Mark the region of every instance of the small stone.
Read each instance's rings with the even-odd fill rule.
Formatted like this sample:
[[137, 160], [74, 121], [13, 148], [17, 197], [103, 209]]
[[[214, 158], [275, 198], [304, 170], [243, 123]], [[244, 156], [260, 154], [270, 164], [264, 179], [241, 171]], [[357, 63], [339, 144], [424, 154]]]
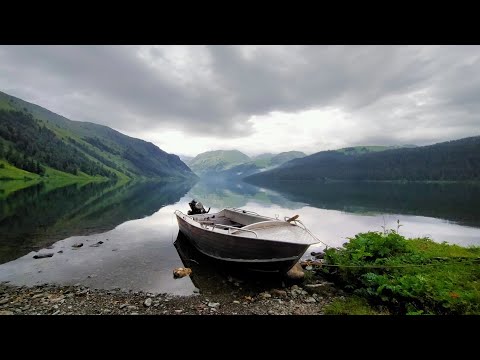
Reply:
[[272, 315], [276, 313], [272, 310], [270, 310], [269, 309], [268, 314]]
[[291, 279], [295, 280], [299, 279], [303, 279], [305, 275], [302, 267], [299, 263], [297, 263], [287, 272], [286, 276]]
[[181, 278], [191, 274], [192, 272], [193, 271], [189, 268], [178, 268], [173, 270], [173, 274], [174, 278]]
[[58, 305], [55, 305], [51, 308], [56, 309], [60, 308], [59, 307]]
[[38, 293], [40, 294], [33, 295], [32, 298], [33, 299], [41, 298], [42, 297], [46, 296], [46, 294], [44, 293]]
[[97, 244], [100, 245], [104, 243], [103, 241], [98, 241]]
[[287, 292], [284, 290], [274, 289], [270, 292], [275, 296], [280, 297], [285, 297], [287, 296]]
[[127, 308], [129, 310], [136, 310], [139, 308], [136, 306], [132, 305], [128, 305]]
[[259, 296], [264, 299], [267, 299], [272, 297], [272, 295], [267, 292], [262, 292], [264, 293], [260, 293]]
[[193, 290], [193, 293], [198, 293], [196, 294], [200, 293], [200, 289], [196, 288]]
[[208, 307], [213, 308], [214, 308], [220, 305], [220, 303], [210, 302], [208, 303]]
[[13, 315], [15, 314], [11, 311], [5, 310], [0, 310], [0, 315]]
[[144, 306], [146, 307], [150, 307], [152, 304], [152, 300], [151, 298], [147, 298], [144, 302]]
[[56, 253], [61, 253], [59, 254], [63, 253], [63, 250], [61, 250]]
[[88, 291], [87, 289], [79, 291], [74, 295], [79, 296], [83, 296], [87, 295]]
[[305, 269], [308, 271], [314, 270], [312, 269], [314, 268], [310, 265], [308, 265], [308, 267], [307, 265]]
[[10, 298], [6, 297], [8, 298], [5, 298], [1, 300], [0, 301], [0, 305], [2, 305], [8, 303], [10, 300]]
[[139, 315], [139, 313], [137, 312], [132, 312], [131, 315]]
[[72, 245], [72, 247], [77, 248], [79, 248], [83, 246], [83, 243], [76, 243]]
[[180, 309], [176, 310], [174, 310], [176, 314], [177, 313], [181, 313], [184, 311]]
[[233, 303], [236, 304], [240, 304], [240, 301], [234, 300]]
[[310, 297], [306, 299], [303, 301], [306, 303], [314, 303], [317, 301], [312, 297]]
[[51, 315], [58, 315], [60, 312], [60, 310], [58, 310], [56, 311]]
[[32, 257], [35, 259], [39, 259], [44, 258], [51, 257], [55, 254], [51, 253], [45, 253], [43, 254], [37, 254]]

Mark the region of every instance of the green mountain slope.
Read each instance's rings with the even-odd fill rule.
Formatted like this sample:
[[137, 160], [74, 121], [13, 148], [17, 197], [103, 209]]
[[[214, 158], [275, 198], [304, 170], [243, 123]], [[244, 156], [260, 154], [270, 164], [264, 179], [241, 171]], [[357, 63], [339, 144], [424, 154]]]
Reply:
[[219, 172], [250, 161], [249, 157], [243, 153], [237, 150], [217, 150], [215, 151], [210, 151], [199, 154], [188, 163], [190, 167], [197, 175], [204, 176], [214, 174]]
[[108, 127], [87, 122], [72, 121], [39, 106], [0, 92], [0, 159], [4, 159], [17, 168], [41, 175], [49, 168], [76, 176], [82, 174], [107, 178], [186, 178], [195, 176], [188, 167], [176, 155], [168, 154], [153, 144], [145, 141], [127, 136]]
[[397, 180], [420, 181], [453, 181], [480, 180], [480, 136], [473, 137], [426, 146], [411, 148], [403, 148], [391, 149], [378, 152], [371, 152], [355, 155], [349, 155], [339, 151], [324, 151], [303, 158], [290, 161], [275, 169], [247, 177], [245, 181], [265, 184], [273, 181], [286, 180], [362, 180], [388, 181]]

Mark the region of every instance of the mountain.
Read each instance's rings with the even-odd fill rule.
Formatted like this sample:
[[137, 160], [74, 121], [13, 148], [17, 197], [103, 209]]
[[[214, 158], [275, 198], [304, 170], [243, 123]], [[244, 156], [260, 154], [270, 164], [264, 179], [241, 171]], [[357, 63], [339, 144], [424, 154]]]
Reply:
[[[72, 121], [39, 106], [0, 92], [0, 161], [0, 178], [2, 178], [2, 164], [13, 165], [19, 172], [16, 178], [13, 169], [8, 177], [12, 179], [25, 177], [33, 179], [37, 176], [60, 176], [84, 178], [181, 178], [196, 177], [185, 163], [176, 155], [167, 153], [151, 143], [125, 135], [108, 127], [88, 122]], [[19, 169], [28, 171], [32, 176], [25, 176]]]
[[307, 156], [303, 152], [295, 151], [291, 151], [287, 152], [283, 152], [278, 154], [272, 154], [268, 153], [253, 157], [253, 160], [233, 167], [229, 169], [218, 172], [215, 176], [227, 179], [240, 179], [250, 175], [254, 174], [274, 168], [290, 160]]
[[362, 146], [348, 147], [336, 150], [336, 151], [341, 152], [347, 155], [358, 155], [366, 153], [383, 151], [392, 149], [403, 148], [413, 148], [417, 146], [415, 145], [410, 145], [388, 146], [373, 146], [369, 145], [371, 146]]
[[211, 175], [231, 168], [239, 164], [245, 163], [250, 161], [249, 157], [243, 153], [237, 150], [217, 150], [215, 151], [210, 151], [199, 154], [188, 163], [190, 167], [197, 175], [202, 176]]
[[252, 183], [265, 184], [273, 181], [292, 180], [361, 180], [387, 181], [396, 180], [419, 181], [453, 181], [480, 180], [480, 136], [476, 136], [427, 146], [389, 149], [381, 151], [351, 154], [340, 151], [324, 151], [302, 158], [292, 160], [275, 169], [249, 176], [245, 180]]
[[278, 166], [283, 164], [291, 160], [298, 158], [302, 158], [306, 156], [306, 154], [302, 152], [298, 151], [290, 151], [288, 152], [283, 152], [278, 154], [274, 156], [270, 159], [270, 166]]
[[188, 165], [189, 163], [194, 157], [185, 155], [178, 155], [181, 160], [186, 164]]

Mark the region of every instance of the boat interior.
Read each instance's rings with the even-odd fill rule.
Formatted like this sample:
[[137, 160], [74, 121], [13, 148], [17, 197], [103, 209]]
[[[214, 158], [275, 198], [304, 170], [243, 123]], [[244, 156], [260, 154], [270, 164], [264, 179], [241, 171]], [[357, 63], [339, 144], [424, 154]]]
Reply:
[[230, 227], [241, 228], [245, 226], [261, 222], [273, 220], [273, 219], [259, 215], [255, 213], [244, 210], [238, 209], [225, 209], [217, 213], [209, 214], [203, 214], [191, 215], [193, 220], [204, 224], [215, 224], [217, 228], [221, 228], [221, 224]]
[[256, 213], [240, 209], [232, 208], [228, 208], [222, 210], [217, 213], [205, 213], [192, 215], [188, 215], [192, 220], [197, 222], [203, 227], [210, 230], [220, 231], [230, 235], [240, 235], [244, 237], [260, 238], [264, 240], [270, 240], [292, 242], [307, 244], [312, 244], [318, 242], [314, 236], [304, 227], [296, 226], [289, 222], [260, 215]]

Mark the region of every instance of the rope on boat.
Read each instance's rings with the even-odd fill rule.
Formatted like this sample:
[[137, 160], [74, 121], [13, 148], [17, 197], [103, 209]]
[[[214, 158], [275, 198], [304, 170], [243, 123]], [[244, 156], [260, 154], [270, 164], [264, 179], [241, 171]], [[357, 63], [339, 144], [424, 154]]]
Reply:
[[349, 268], [403, 268], [414, 267], [433, 266], [458, 265], [477, 265], [472, 263], [476, 261], [471, 262], [463, 263], [460, 262], [456, 263], [448, 263], [422, 264], [413, 264], [391, 265], [345, 265], [325, 264], [323, 263], [319, 264], [311, 263], [312, 266], [322, 267], [326, 267]]
[[304, 223], [297, 219], [294, 219], [293, 222], [297, 222], [301, 224], [303, 226], [304, 230], [308, 233], [315, 239], [319, 242], [325, 245], [327, 250], [331, 246], [326, 243], [322, 241], [317, 237], [307, 228]]

